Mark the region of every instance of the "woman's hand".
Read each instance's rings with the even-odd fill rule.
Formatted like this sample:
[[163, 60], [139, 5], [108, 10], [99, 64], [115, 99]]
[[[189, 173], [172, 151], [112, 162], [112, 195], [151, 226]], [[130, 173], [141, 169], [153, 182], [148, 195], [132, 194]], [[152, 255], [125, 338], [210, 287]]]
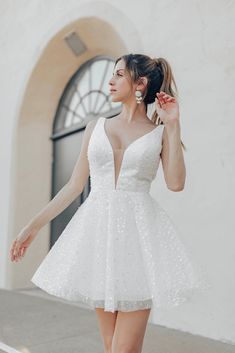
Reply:
[[173, 97], [169, 95], [162, 91], [160, 93], [156, 93], [156, 99], [155, 97], [156, 106], [156, 110], [158, 114], [158, 115], [163, 123], [166, 124], [173, 122], [178, 122], [179, 120], [179, 105], [175, 97]]
[[39, 230], [40, 229], [33, 229], [29, 227], [24, 227], [19, 234], [13, 242], [10, 250], [11, 262], [16, 261], [16, 262], [21, 259], [25, 254], [26, 250], [29, 246], [36, 236]]

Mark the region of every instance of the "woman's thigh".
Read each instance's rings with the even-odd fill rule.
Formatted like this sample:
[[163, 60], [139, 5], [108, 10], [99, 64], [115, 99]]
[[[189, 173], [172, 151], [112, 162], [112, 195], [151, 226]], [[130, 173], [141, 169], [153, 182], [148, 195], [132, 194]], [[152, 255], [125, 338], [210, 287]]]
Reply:
[[147, 324], [150, 313], [151, 308], [145, 309], [135, 311], [125, 312], [118, 311], [113, 338], [112, 345], [112, 353], [138, 352], [139, 353], [142, 351], [143, 342]]
[[99, 325], [99, 329], [103, 340], [103, 344], [105, 349], [105, 352], [111, 352], [112, 341], [115, 327], [116, 320], [118, 312], [116, 310], [114, 313], [105, 311], [104, 310], [103, 308], [95, 308]]

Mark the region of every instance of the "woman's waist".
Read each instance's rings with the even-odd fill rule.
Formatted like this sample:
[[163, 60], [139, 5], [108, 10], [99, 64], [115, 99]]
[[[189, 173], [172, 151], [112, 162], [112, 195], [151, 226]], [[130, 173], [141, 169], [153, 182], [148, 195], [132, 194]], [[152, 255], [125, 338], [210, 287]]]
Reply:
[[92, 187], [90, 190], [90, 194], [110, 194], [139, 194], [150, 195], [149, 190], [130, 189], [116, 188], [107, 188], [101, 187], [103, 188]]

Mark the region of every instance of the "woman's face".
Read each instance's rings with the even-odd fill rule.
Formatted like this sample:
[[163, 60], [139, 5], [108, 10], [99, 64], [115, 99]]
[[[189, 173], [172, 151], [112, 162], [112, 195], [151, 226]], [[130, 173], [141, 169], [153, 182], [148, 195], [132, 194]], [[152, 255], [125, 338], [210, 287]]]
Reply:
[[130, 77], [126, 71], [125, 73], [125, 64], [124, 60], [120, 59], [117, 63], [113, 71], [113, 75], [109, 82], [110, 88], [110, 93], [112, 100], [112, 102], [124, 102], [130, 98], [130, 97], [135, 98], [134, 93], [134, 87], [132, 87]]

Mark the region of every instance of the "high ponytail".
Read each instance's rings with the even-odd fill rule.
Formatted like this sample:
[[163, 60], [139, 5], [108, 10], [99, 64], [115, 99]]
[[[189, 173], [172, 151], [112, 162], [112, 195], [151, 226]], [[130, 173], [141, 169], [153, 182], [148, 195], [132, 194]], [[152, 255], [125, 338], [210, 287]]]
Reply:
[[[160, 71], [161, 69], [162, 77], [163, 77], [162, 83], [160, 87], [159, 92], [162, 91], [177, 99], [178, 97], [178, 90], [174, 77], [171, 67], [169, 63], [165, 58], [160, 57], [152, 59], [154, 62], [157, 69], [157, 66]], [[150, 119], [156, 124], [159, 125], [160, 123], [160, 119], [156, 110], [155, 110], [152, 115]], [[181, 139], [181, 144], [183, 149], [186, 150], [186, 148], [184, 144]], [[174, 88], [171, 86], [174, 85]]]
[[[128, 71], [133, 82], [137, 82], [140, 77], [144, 76], [148, 78], [148, 82], [146, 90], [143, 96], [143, 100], [147, 112], [147, 105], [150, 104], [155, 103], [156, 93], [162, 91], [177, 99], [178, 91], [177, 87], [172, 71], [171, 67], [168, 61], [164, 58], [153, 58], [153, 59], [146, 55], [142, 54], [128, 54], [120, 57], [116, 60], [115, 65], [119, 60], [123, 59], [125, 63], [127, 71]], [[150, 119], [154, 123], [158, 126], [161, 122], [160, 119], [156, 110], [155, 110]], [[185, 146], [181, 140], [182, 149], [186, 150]]]

